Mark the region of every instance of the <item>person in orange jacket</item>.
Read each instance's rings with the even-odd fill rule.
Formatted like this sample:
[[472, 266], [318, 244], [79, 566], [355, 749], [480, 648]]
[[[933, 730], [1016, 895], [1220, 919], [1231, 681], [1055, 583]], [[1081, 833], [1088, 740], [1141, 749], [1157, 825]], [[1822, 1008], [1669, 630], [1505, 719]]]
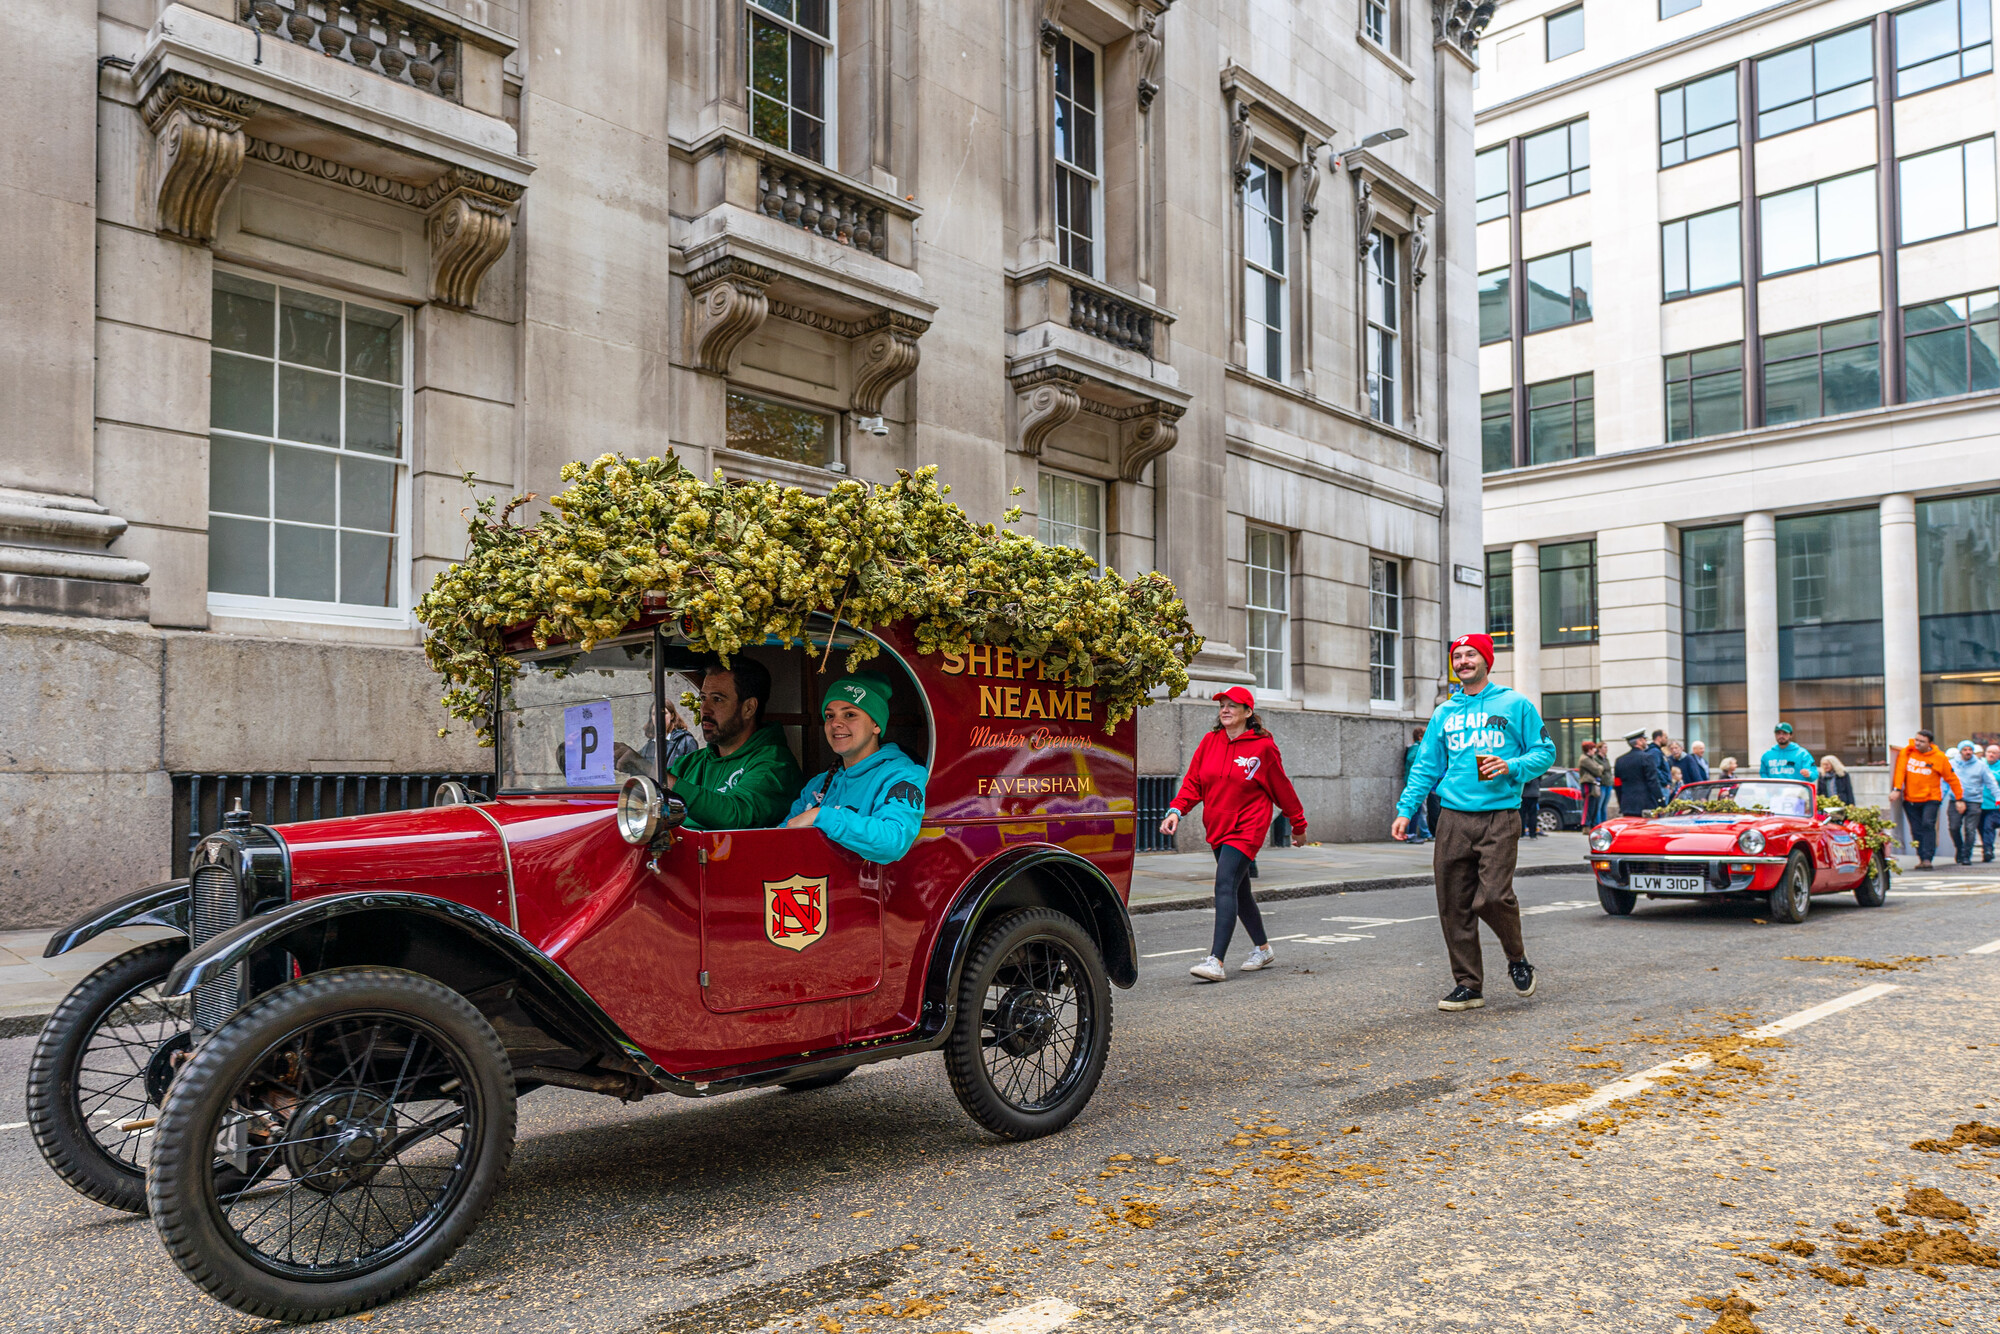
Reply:
[[1959, 779], [1944, 753], [1935, 747], [1933, 733], [1920, 729], [1899, 754], [1893, 771], [1892, 795], [1900, 795], [1917, 850], [1919, 870], [1931, 870], [1936, 840], [1935, 820], [1944, 785], [1950, 786], [1961, 812], [1964, 807], [1964, 793]]

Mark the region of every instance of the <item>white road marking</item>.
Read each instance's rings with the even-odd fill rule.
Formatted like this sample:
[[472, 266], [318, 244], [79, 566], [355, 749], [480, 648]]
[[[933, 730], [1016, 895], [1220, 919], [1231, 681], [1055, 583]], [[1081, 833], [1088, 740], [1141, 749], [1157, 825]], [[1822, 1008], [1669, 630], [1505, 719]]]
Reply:
[[1940, 897], [1956, 897], [1990, 895], [2000, 891], [1989, 889], [1968, 889], [1917, 891], [1907, 891], [1892, 887], [1891, 896], [1897, 898]]
[[2000, 953], [2000, 940], [1996, 940], [1972, 949], [1967, 953], [1975, 955]]
[[29, 1123], [25, 1121], [21, 1122], [0, 1124], [0, 1131], [12, 1130], [27, 1127]]
[[1060, 1299], [1047, 1299], [994, 1317], [971, 1326], [971, 1334], [1049, 1334], [1065, 1322], [1080, 1313], [1080, 1308]]
[[1141, 955], [1142, 959], [1151, 959], [1196, 953], [1206, 953], [1206, 949], [1185, 949]]
[[1393, 924], [1401, 924], [1411, 922], [1435, 920], [1435, 914], [1403, 919], [1388, 919], [1346, 916], [1325, 917], [1322, 921], [1342, 924], [1358, 929], [1366, 929]]
[[1301, 937], [1299, 943], [1324, 945], [1331, 944], [1346, 943], [1363, 940], [1373, 939], [1373, 935], [1355, 934], [1337, 934], [1335, 935], [1318, 935]]
[[1522, 916], [1600, 907], [1598, 901], [1561, 901], [1538, 905], [1523, 907], [1520, 911]]
[[[1701, 1069], [1712, 1063], [1713, 1058], [1707, 1052], [1694, 1052], [1610, 1083], [1584, 1098], [1524, 1115], [1517, 1120], [1523, 1124], [1542, 1126], [1555, 1125], [1604, 1107], [1615, 1101], [1643, 1092], [1660, 1078]], [[1870, 985], [1750, 1031], [1743, 1036], [1754, 1039], [1775, 1037], [1898, 989], [1896, 984]]]

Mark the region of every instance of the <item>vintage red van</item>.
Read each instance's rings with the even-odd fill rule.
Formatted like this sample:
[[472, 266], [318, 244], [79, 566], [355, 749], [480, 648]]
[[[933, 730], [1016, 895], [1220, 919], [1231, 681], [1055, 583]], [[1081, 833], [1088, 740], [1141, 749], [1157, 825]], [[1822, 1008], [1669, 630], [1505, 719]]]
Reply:
[[[49, 941], [54, 956], [114, 927], [154, 923], [182, 934], [113, 959], [80, 984], [51, 1018], [34, 1055], [28, 1099], [36, 1142], [57, 1173], [92, 1200], [151, 1215], [176, 1263], [216, 1298], [256, 1316], [313, 1320], [393, 1299], [450, 1258], [497, 1191], [512, 1148], [517, 1094], [548, 1085], [634, 1099], [663, 1091], [696, 1098], [775, 1085], [798, 1091], [831, 1085], [862, 1064], [936, 1049], [965, 1111], [996, 1135], [1020, 1139], [1059, 1130], [1087, 1105], [1104, 1068], [1113, 1019], [1109, 987], [1134, 985], [1137, 959], [1127, 905], [1135, 841], [1134, 722], [1107, 729], [1095, 698], [1004, 645], [922, 656], [906, 623], [865, 632], [820, 616], [802, 643], [751, 648], [775, 680], [765, 720], [782, 724], [807, 776], [828, 768], [817, 703], [854, 644], [872, 639], [895, 690], [888, 736], [929, 769], [924, 821], [913, 850], [890, 866], [863, 861], [812, 829], [689, 830], [653, 767], [665, 699], [702, 666], [674, 625], [645, 623], [588, 650], [509, 639], [525, 670], [498, 716], [493, 798], [450, 787], [430, 809], [268, 827], [239, 811], [197, 848], [190, 879], [147, 888], [87, 915]], [[607, 752], [620, 757], [604, 782], [572, 782]]]

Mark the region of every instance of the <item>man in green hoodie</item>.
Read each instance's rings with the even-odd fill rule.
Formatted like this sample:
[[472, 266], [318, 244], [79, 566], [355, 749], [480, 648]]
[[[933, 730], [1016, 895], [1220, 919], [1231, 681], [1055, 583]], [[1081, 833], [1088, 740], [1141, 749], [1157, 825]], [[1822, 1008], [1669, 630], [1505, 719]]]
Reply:
[[710, 669], [702, 680], [700, 726], [707, 745], [674, 761], [663, 785], [686, 805], [689, 828], [710, 830], [772, 827], [782, 822], [804, 779], [781, 726], [762, 722], [763, 709], [772, 689], [769, 670], [753, 659], [739, 656], [731, 667]]

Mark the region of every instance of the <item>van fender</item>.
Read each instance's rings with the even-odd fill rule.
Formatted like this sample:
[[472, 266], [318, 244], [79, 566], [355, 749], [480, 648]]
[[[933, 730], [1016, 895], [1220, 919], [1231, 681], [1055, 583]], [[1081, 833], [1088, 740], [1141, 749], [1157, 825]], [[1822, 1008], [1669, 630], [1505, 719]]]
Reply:
[[1103, 956], [1110, 980], [1121, 989], [1131, 989], [1137, 982], [1136, 939], [1126, 905], [1106, 875], [1086, 858], [1058, 847], [1040, 845], [1004, 854], [980, 868], [961, 892], [939, 929], [926, 979], [922, 1027], [926, 1034], [941, 1035], [950, 1030], [961, 974], [983, 921], [1011, 906], [1047, 905], [1070, 913], [1093, 935]]
[[44, 958], [53, 958], [72, 950], [105, 932], [124, 927], [141, 925], [165, 927], [185, 935], [189, 934], [192, 906], [190, 881], [185, 878], [152, 885], [130, 893], [91, 910], [52, 935], [45, 948]]
[[580, 1052], [664, 1090], [694, 1096], [694, 1085], [658, 1066], [561, 966], [508, 926], [465, 904], [412, 892], [359, 892], [306, 899], [244, 921], [184, 956], [161, 986], [162, 994], [175, 997], [222, 978], [253, 956], [280, 950], [291, 955], [305, 973], [358, 965], [392, 966], [428, 976], [462, 993], [487, 1012], [519, 1068], [570, 1064]]

